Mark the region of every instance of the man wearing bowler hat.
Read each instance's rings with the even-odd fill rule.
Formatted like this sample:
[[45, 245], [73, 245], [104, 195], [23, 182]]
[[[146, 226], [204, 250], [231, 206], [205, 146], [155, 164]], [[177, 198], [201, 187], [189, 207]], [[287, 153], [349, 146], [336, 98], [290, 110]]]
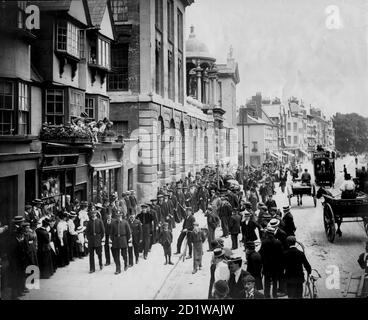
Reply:
[[103, 266], [102, 261], [102, 239], [104, 238], [105, 232], [104, 226], [102, 221], [97, 218], [98, 211], [95, 210], [91, 212], [91, 219], [88, 221], [86, 229], [86, 236], [87, 236], [89, 252], [90, 272], [91, 273], [95, 272], [95, 263], [94, 252], [96, 252], [98, 257], [100, 269], [102, 270]]
[[160, 216], [160, 212], [159, 207], [157, 204], [157, 199], [151, 199], [150, 202], [151, 202], [150, 206], [153, 219], [153, 226], [152, 235], [150, 243], [150, 248], [151, 248], [153, 244], [157, 243], [159, 236], [159, 232]]
[[121, 212], [118, 212], [117, 217], [112, 223], [111, 230], [112, 247], [112, 251], [115, 263], [116, 269], [115, 274], [120, 274], [121, 272], [120, 254], [122, 255], [124, 262], [124, 271], [128, 270], [128, 258], [127, 254], [128, 246], [128, 242], [131, 236], [131, 231], [128, 223], [123, 217]]
[[181, 248], [182, 243], [185, 237], [187, 237], [187, 242], [189, 249], [189, 256], [186, 258], [189, 259], [192, 257], [192, 245], [190, 235], [194, 228], [195, 218], [193, 215], [193, 212], [191, 207], [186, 207], [186, 216], [183, 223], [182, 230], [179, 236], [177, 243], [177, 250], [175, 254], [180, 254]]
[[128, 249], [129, 267], [133, 267], [133, 251], [134, 249], [135, 263], [137, 264], [139, 260], [140, 246], [142, 245], [143, 241], [143, 237], [142, 224], [140, 220], [136, 219], [136, 216], [133, 214], [131, 214], [128, 219], [128, 221], [131, 231], [131, 240], [130, 245], [128, 242]]

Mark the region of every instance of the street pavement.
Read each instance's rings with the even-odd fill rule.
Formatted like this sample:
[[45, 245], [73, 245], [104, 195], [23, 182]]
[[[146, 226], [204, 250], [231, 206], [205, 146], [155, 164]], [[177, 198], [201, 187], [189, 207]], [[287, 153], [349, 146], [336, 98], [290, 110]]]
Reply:
[[[83, 299], [126, 300], [139, 299], [143, 300], [160, 299], [207, 299], [210, 273], [211, 252], [207, 252], [209, 242], [205, 241], [202, 267], [196, 274], [192, 274], [193, 266], [193, 259], [181, 261], [178, 255], [173, 256], [174, 266], [164, 265], [163, 248], [158, 244], [153, 246], [147, 260], [140, 259], [138, 264], [119, 275], [114, 275], [115, 268], [113, 264], [93, 274], [88, 273], [89, 268], [88, 257], [72, 262], [69, 266], [60, 269], [49, 279], [40, 281], [40, 289], [35, 289], [23, 297], [24, 300], [43, 299], [55, 299], [78, 300]], [[298, 207], [295, 198], [292, 199], [292, 211], [297, 229], [296, 234], [297, 239], [305, 246], [305, 253], [312, 267], [318, 270], [322, 277], [317, 282], [318, 298], [342, 298], [349, 273], [357, 273], [361, 272], [357, 261], [359, 254], [363, 252], [367, 238], [362, 223], [343, 223], [341, 229], [343, 234], [341, 238], [336, 237], [334, 244], [327, 241], [323, 224], [323, 208], [320, 199], [315, 208], [311, 197], [303, 197], [303, 206]], [[348, 171], [355, 177], [355, 165], [353, 157], [336, 160], [336, 171], [337, 177], [333, 194], [339, 194], [338, 189], [343, 181], [342, 171], [343, 163], [347, 165]], [[278, 187], [275, 199], [279, 208], [288, 204], [287, 198]], [[182, 225], [178, 225], [173, 231], [174, 241], [172, 247], [172, 252], [176, 252], [176, 242]], [[206, 219], [201, 211], [194, 214], [201, 227], [206, 227]], [[234, 253], [240, 255], [245, 259], [244, 247], [240, 246]], [[330, 273], [333, 269], [339, 272], [335, 274], [336, 281], [332, 282]], [[311, 163], [305, 163], [302, 168], [307, 168], [313, 173]], [[225, 241], [225, 246], [231, 248], [231, 240], [229, 236]], [[216, 236], [222, 235], [219, 227], [216, 231]], [[355, 290], [353, 285], [350, 290]]]

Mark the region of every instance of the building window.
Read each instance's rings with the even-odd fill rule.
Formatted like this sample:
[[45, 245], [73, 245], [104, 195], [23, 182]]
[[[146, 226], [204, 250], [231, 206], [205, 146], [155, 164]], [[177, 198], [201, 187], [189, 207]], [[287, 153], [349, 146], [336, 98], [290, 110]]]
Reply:
[[178, 97], [179, 103], [184, 104], [184, 83], [183, 74], [184, 76], [183, 67], [183, 56], [181, 52], [179, 52], [178, 55], [178, 73], [177, 71], [178, 79]]
[[128, 84], [128, 58], [129, 44], [118, 44], [117, 46], [113, 46], [111, 51], [112, 55], [112, 69], [108, 76], [108, 90], [112, 91], [117, 90], [127, 91], [129, 87]]
[[289, 121], [287, 124], [287, 130], [290, 131], [291, 131], [291, 124]]
[[64, 120], [64, 94], [63, 90], [53, 89], [48, 89], [50, 90], [46, 90], [46, 113], [45, 111], [46, 118], [46, 122], [52, 125], [58, 125], [63, 124]]
[[163, 0], [155, 0], [155, 24], [156, 28], [160, 30], [162, 33], [163, 25]]
[[252, 152], [258, 152], [258, 142], [254, 141], [252, 143], [253, 145]]
[[183, 43], [184, 39], [183, 34], [183, 14], [178, 8], [177, 15], [177, 32], [178, 48], [182, 53], [183, 51]]
[[172, 43], [174, 43], [174, 7], [173, 0], [168, 0], [167, 3], [167, 25], [168, 41]]
[[97, 64], [106, 68], [110, 68], [110, 43], [100, 38], [98, 38], [98, 45]]
[[18, 134], [23, 135], [25, 135], [29, 133], [29, 109], [29, 86], [23, 83], [19, 83], [18, 90]]
[[129, 136], [129, 132], [128, 121], [114, 121], [113, 124], [113, 129], [117, 136], [123, 136], [124, 138], [128, 138]]
[[294, 144], [298, 144], [298, 137], [296, 136], [294, 136]]
[[155, 75], [156, 93], [162, 96], [163, 96], [163, 53], [162, 38], [162, 34], [160, 31], [156, 30], [156, 40], [155, 61]]
[[168, 95], [169, 99], [174, 100], [175, 98], [175, 83], [174, 64], [174, 55], [173, 48], [171, 44], [169, 44], [168, 57]]
[[13, 134], [15, 129], [14, 118], [14, 90], [12, 82], [0, 81], [0, 135], [9, 135]]
[[113, 16], [113, 20], [116, 22], [123, 22], [128, 20], [128, 9], [127, 0], [111, 0], [111, 7]]
[[297, 132], [297, 122], [294, 122], [293, 124], [293, 128], [294, 132]]
[[71, 23], [66, 21], [59, 21], [57, 25], [57, 50], [66, 52], [71, 55], [75, 57], [79, 58], [80, 48], [80, 33], [77, 27]]
[[288, 136], [288, 144], [291, 145], [291, 136]]
[[133, 184], [133, 168], [129, 169], [128, 170], [128, 190], [132, 190], [134, 189]]
[[71, 118], [80, 116], [81, 113], [85, 112], [85, 108], [84, 103], [85, 102], [84, 98], [84, 94], [81, 92], [73, 90], [71, 90], [70, 95], [70, 107], [69, 111]]
[[100, 98], [98, 100], [98, 116], [97, 114], [98, 119], [104, 119], [105, 117], [109, 117], [109, 100]]
[[85, 101], [85, 111], [90, 119], [95, 119], [95, 99], [93, 98], [86, 98]]

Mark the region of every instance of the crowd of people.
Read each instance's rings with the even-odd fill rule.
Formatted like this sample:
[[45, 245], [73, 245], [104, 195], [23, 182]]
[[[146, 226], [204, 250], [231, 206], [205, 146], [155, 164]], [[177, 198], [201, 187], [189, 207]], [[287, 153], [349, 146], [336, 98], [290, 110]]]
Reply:
[[[193, 275], [202, 268], [205, 241], [209, 242], [207, 251], [212, 252], [211, 275], [208, 298], [275, 298], [286, 295], [290, 298], [302, 298], [305, 269], [309, 275], [312, 270], [303, 252], [296, 248], [295, 226], [290, 207], [278, 208], [274, 197], [276, 180], [283, 193], [288, 180], [296, 177], [295, 168], [286, 169], [281, 166], [255, 168], [248, 166], [244, 173], [239, 169], [232, 175], [218, 173], [215, 168], [207, 167], [178, 181], [167, 184], [158, 189], [157, 196], [148, 203], [138, 203], [134, 190], [125, 192], [120, 195], [114, 194], [104, 204], [73, 201], [68, 195], [62, 209], [57, 212], [46, 210], [42, 200], [36, 199], [32, 204], [26, 206], [24, 216], [14, 216], [10, 227], [1, 227], [2, 239], [1, 253], [3, 270], [2, 282], [12, 289], [11, 298], [15, 299], [26, 292], [25, 282], [27, 265], [39, 266], [41, 278], [46, 279], [52, 276], [58, 268], [64, 267], [76, 259], [81, 259], [89, 255], [89, 273], [96, 272], [96, 257], [100, 270], [114, 262], [116, 275], [138, 263], [140, 258], [147, 259], [154, 244], [162, 246], [164, 264], [173, 265], [172, 257], [173, 229], [179, 227], [180, 232], [176, 241], [175, 255], [183, 254], [183, 242], [188, 250], [186, 258], [193, 260]], [[200, 227], [195, 217], [196, 212], [204, 215], [207, 225]], [[239, 243], [244, 247], [245, 259], [240, 256], [234, 256], [232, 252], [238, 252]], [[231, 248], [224, 247], [225, 238], [231, 239]], [[308, 180], [311, 176], [304, 173], [301, 179]], [[221, 238], [215, 237], [218, 229], [222, 231]]]

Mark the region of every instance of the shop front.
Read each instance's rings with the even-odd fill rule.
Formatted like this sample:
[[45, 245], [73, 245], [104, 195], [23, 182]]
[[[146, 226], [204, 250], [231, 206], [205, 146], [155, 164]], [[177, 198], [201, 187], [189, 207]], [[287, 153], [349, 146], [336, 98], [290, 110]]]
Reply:
[[72, 201], [76, 200], [83, 201], [87, 200], [88, 196], [88, 165], [87, 160], [88, 156], [91, 151], [91, 147], [87, 146], [82, 147], [78, 146], [65, 145], [59, 144], [45, 143], [43, 147], [43, 156], [40, 168], [40, 193], [46, 209], [54, 212], [63, 208], [67, 205], [68, 197]]
[[122, 168], [123, 143], [102, 143], [96, 145], [89, 167], [90, 190], [89, 195], [89, 201], [96, 203], [104, 203], [109, 201], [112, 195], [120, 197], [123, 189]]

